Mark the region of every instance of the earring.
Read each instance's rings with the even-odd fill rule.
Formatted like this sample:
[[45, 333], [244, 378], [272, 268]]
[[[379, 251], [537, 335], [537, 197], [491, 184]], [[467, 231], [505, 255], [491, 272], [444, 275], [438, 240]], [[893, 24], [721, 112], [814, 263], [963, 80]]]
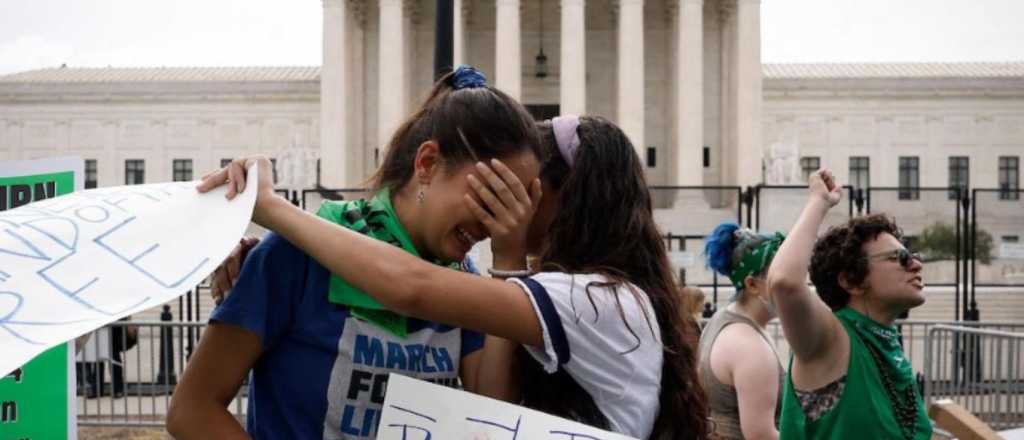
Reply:
[[417, 202], [418, 204], [422, 204], [424, 200], [425, 196], [422, 185], [418, 191], [416, 197]]

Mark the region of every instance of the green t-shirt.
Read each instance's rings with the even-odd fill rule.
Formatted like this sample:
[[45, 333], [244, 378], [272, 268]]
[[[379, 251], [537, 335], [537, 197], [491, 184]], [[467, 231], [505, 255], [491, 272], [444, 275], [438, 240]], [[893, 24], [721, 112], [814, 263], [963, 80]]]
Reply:
[[[930, 440], [932, 433], [932, 426], [916, 384], [909, 360], [903, 352], [896, 327], [882, 325], [848, 307], [834, 312], [850, 339], [850, 355], [845, 387], [837, 404], [815, 421], [808, 421], [795, 393], [792, 378], [792, 355], [783, 395], [782, 412], [779, 427], [781, 439], [899, 439]], [[903, 429], [898, 421], [900, 411], [908, 422]], [[888, 390], [884, 383], [886, 376], [891, 385]], [[894, 405], [891, 394], [895, 394], [898, 403]]]

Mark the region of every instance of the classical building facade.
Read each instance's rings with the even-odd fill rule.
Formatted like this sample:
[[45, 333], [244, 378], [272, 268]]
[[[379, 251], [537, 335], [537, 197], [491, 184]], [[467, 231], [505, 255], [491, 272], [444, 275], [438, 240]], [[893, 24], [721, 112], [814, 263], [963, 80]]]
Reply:
[[[648, 166], [649, 181], [656, 186], [728, 186], [722, 190], [655, 190], [656, 216], [664, 232], [678, 236], [700, 236], [720, 221], [740, 217], [767, 231], [789, 229], [805, 196], [801, 189], [763, 188], [759, 208], [747, 215], [738, 190], [759, 184], [801, 186], [807, 173], [826, 165], [853, 188], [873, 188], [869, 210], [895, 213], [909, 234], [915, 235], [936, 222], [955, 222], [958, 203], [946, 187], [999, 188], [1006, 190], [978, 194], [978, 227], [992, 233], [1000, 260], [978, 267], [978, 280], [1019, 283], [1024, 273], [1020, 236], [1024, 234], [1024, 209], [1018, 192], [1024, 144], [1024, 63], [763, 64], [760, 55], [760, 1], [754, 0], [455, 0], [455, 62], [478, 66], [495, 86], [516, 97], [539, 117], [567, 113], [603, 115], [621, 125]], [[424, 98], [433, 84], [433, 0], [323, 0], [323, 61], [320, 67], [55, 68], [0, 75], [0, 160], [76, 155], [86, 159], [87, 187], [193, 179], [235, 157], [258, 153], [276, 157], [282, 185], [295, 189], [319, 184], [326, 188], [357, 187], [374, 171], [390, 133]], [[711, 283], [712, 277], [695, 258], [684, 238], [672, 247], [673, 263], [688, 270], [693, 282]], [[929, 265], [928, 279], [952, 285], [958, 273], [952, 261]], [[846, 209], [833, 211], [829, 223], [846, 219]]]
[[[1024, 63], [866, 64], [761, 65], [759, 0], [456, 0], [455, 62], [476, 65], [488, 75], [493, 84], [521, 100], [537, 114], [582, 113], [608, 116], [625, 130], [648, 163], [650, 182], [663, 185], [741, 185], [801, 182], [805, 170], [819, 165], [833, 168], [842, 180], [861, 186], [946, 186], [956, 183], [985, 188], [1014, 183], [1024, 145]], [[146, 182], [186, 177], [189, 164], [195, 173], [217, 167], [222, 159], [255, 152], [273, 155], [287, 147], [313, 148], [321, 159], [321, 183], [327, 187], [355, 186], [373, 172], [389, 135], [432, 87], [433, 2], [425, 0], [323, 0], [323, 66], [315, 67], [45, 69], [0, 76], [0, 158], [23, 158], [70, 152], [93, 160], [98, 185], [122, 184], [143, 166]]]

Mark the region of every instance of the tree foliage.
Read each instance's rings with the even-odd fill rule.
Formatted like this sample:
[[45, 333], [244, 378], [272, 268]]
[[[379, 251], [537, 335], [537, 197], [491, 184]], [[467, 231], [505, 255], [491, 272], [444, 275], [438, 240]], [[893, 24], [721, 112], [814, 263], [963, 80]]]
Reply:
[[[955, 228], [943, 222], [937, 222], [925, 228], [915, 242], [917, 250], [922, 253], [926, 260], [942, 260], [955, 259], [957, 252], [957, 238]], [[993, 238], [986, 230], [978, 229], [974, 248], [976, 258], [983, 264], [990, 264], [992, 256]]]

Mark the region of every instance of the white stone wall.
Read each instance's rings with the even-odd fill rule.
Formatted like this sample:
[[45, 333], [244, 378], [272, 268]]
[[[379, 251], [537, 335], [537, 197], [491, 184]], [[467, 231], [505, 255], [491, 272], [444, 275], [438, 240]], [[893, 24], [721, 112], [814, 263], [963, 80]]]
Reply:
[[765, 149], [775, 142], [791, 142], [798, 146], [800, 156], [820, 156], [822, 165], [833, 169], [841, 181], [848, 182], [849, 156], [866, 156], [870, 158], [870, 178], [872, 186], [898, 186], [898, 156], [916, 156], [920, 158], [920, 186], [925, 187], [944, 187], [948, 185], [948, 158], [952, 156], [968, 156], [970, 160], [970, 183], [972, 187], [995, 188], [998, 184], [998, 156], [1024, 156], [1024, 96], [1013, 99], [983, 97], [984, 89], [979, 88], [974, 96], [943, 98], [909, 98], [899, 96], [810, 98], [773, 96], [771, 89], [766, 91], [763, 131]]
[[[966, 155], [969, 159], [969, 179], [971, 188], [998, 188], [998, 157], [1013, 156], [1024, 159], [1024, 95], [1019, 88], [1007, 87], [1005, 81], [971, 81], [969, 88], [963, 88], [964, 81], [948, 80], [939, 82], [895, 85], [882, 89], [876, 80], [823, 84], [807, 81], [802, 85], [794, 81], [765, 87], [763, 134], [765, 150], [776, 141], [795, 145], [800, 155], [821, 157], [821, 165], [831, 168], [842, 183], [849, 182], [849, 158], [854, 155], [870, 157], [870, 183], [872, 187], [898, 187], [899, 156], [919, 157], [919, 183], [922, 188], [944, 188], [949, 186], [949, 157]], [[893, 214], [907, 235], [918, 235], [925, 228], [940, 221], [952, 226], [956, 222], [957, 206], [944, 190], [922, 190], [918, 200], [900, 200], [896, 190], [873, 190], [870, 196], [871, 211]], [[1024, 200], [1000, 200], [997, 193], [981, 192], [975, 201], [978, 228], [991, 234], [997, 249], [1004, 236], [1024, 237]], [[788, 207], [799, 204], [803, 198], [799, 194], [782, 195], [780, 191], [772, 204], [782, 206], [767, 222], [768, 228], [784, 228], [796, 218]], [[1001, 272], [1019, 266], [1019, 260], [1001, 260], [996, 254], [993, 266], [979, 265], [979, 280], [1005, 281]], [[954, 278], [952, 263], [932, 265], [932, 278], [951, 283]], [[961, 211], [961, 215], [976, 215], [973, 211]]]
[[264, 154], [272, 157], [280, 150], [293, 145], [317, 148], [317, 134], [319, 130], [318, 102], [314, 100], [296, 100], [289, 102], [239, 102], [235, 103], [197, 102], [163, 103], [141, 101], [124, 103], [67, 101], [25, 104], [0, 101], [0, 160], [29, 159], [68, 155], [97, 160], [98, 184], [102, 186], [124, 185], [125, 159], [141, 159], [145, 161], [145, 179], [147, 183], [170, 181], [172, 177], [172, 160], [177, 159], [192, 159], [194, 179], [219, 166], [221, 159], [253, 154]]

